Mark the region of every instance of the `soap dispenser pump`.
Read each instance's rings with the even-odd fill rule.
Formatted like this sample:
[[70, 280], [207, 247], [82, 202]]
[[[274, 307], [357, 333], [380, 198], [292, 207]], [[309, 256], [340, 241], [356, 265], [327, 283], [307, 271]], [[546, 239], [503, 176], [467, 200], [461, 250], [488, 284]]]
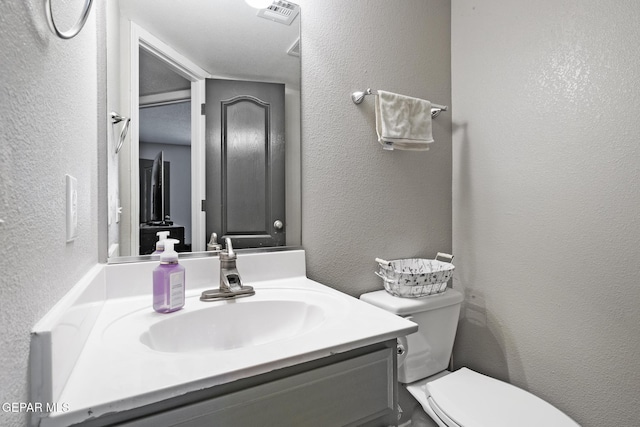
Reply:
[[160, 256], [160, 265], [153, 270], [153, 307], [156, 312], [163, 313], [168, 313], [179, 310], [184, 306], [185, 300], [185, 268], [178, 263], [178, 254], [174, 250], [175, 239], [166, 239], [164, 245], [164, 251]]
[[165, 246], [164, 245], [166, 240], [169, 236], [170, 235], [170, 231], [160, 231], [155, 234], [158, 236], [158, 240], [156, 243], [156, 248], [152, 255], [157, 255], [161, 254], [164, 250]]

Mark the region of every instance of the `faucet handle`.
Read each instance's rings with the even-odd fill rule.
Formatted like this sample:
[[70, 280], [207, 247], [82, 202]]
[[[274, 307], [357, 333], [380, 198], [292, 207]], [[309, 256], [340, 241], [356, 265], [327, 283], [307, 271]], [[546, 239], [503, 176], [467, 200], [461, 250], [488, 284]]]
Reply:
[[225, 239], [226, 248], [226, 252], [221, 252], [220, 255], [224, 257], [227, 260], [231, 260], [236, 259], [236, 255], [233, 249], [231, 238], [227, 237]]
[[217, 241], [217, 235], [214, 231], [211, 235], [210, 241], [207, 245], [207, 251], [217, 251], [217, 252], [221, 251], [222, 247]]

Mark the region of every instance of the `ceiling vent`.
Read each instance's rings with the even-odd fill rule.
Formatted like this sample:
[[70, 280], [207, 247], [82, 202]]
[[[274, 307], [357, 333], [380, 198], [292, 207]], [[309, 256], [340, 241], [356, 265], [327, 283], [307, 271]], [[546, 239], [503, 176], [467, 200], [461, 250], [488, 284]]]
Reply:
[[299, 13], [301, 7], [296, 4], [287, 1], [279, 0], [274, 0], [273, 4], [266, 8], [258, 11], [257, 16], [287, 25], [290, 25]]

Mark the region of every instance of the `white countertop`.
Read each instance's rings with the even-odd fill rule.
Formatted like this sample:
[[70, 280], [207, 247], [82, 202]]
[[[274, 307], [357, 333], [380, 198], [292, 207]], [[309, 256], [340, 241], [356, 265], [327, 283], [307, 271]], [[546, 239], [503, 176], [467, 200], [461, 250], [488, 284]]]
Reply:
[[[185, 307], [178, 312], [166, 314], [155, 313], [151, 306], [151, 294], [124, 296], [105, 300], [82, 349], [59, 395], [54, 401], [68, 405], [68, 411], [52, 413], [41, 420], [40, 426], [60, 426], [76, 423], [108, 413], [125, 411], [188, 393], [313, 360], [406, 335], [417, 330], [416, 324], [377, 308], [302, 276], [247, 283], [255, 288], [257, 295], [230, 301], [202, 302], [198, 297], [205, 288], [188, 289]], [[140, 341], [140, 333], [155, 322], [217, 305], [246, 303], [267, 299], [276, 292], [283, 289], [304, 291], [308, 299], [315, 295], [336, 300], [330, 313], [321, 323], [298, 337], [281, 339], [257, 345], [220, 351], [166, 352], [152, 350]], [[251, 322], [247, 321], [241, 328], [251, 328]]]

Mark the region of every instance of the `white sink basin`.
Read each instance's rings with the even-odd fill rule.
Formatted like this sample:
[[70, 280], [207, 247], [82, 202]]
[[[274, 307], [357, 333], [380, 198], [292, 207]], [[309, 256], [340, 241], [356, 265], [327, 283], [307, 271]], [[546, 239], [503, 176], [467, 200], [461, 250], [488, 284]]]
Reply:
[[240, 303], [236, 300], [222, 306], [210, 307], [176, 316], [155, 323], [140, 338], [141, 342], [153, 350], [167, 352], [222, 351], [238, 348], [254, 346], [301, 335], [318, 326], [325, 318], [323, 309], [319, 306], [300, 301], [277, 300], [273, 301], [244, 301]]
[[206, 352], [220, 352], [258, 346], [278, 341], [295, 339], [317, 328], [329, 319], [334, 322], [347, 314], [346, 305], [343, 299], [321, 292], [293, 289], [263, 289], [252, 296], [229, 300], [210, 302], [202, 302], [195, 297], [187, 298], [187, 303], [182, 310], [168, 314], [155, 313], [150, 307], [121, 317], [110, 324], [104, 332], [102, 340], [106, 343], [118, 341], [122, 347], [123, 337], [133, 347], [148, 351], [181, 354], [192, 354]]

